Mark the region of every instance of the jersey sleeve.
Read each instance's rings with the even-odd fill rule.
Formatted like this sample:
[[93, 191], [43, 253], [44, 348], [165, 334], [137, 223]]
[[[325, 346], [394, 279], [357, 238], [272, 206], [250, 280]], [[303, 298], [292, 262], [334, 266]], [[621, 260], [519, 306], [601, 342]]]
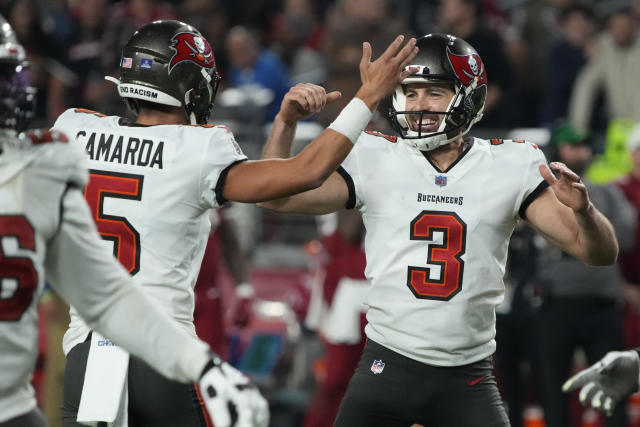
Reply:
[[225, 180], [228, 172], [236, 163], [247, 160], [247, 156], [242, 151], [235, 139], [231, 131], [225, 127], [218, 126], [212, 129], [201, 129], [211, 134], [206, 145], [201, 164], [200, 197], [201, 204], [207, 208], [216, 208], [222, 206], [226, 201], [222, 195]]
[[65, 194], [62, 201], [62, 221], [59, 230], [47, 243], [46, 264], [47, 279], [54, 289], [78, 311], [88, 325], [131, 353], [143, 359], [155, 369], [169, 378], [183, 382], [196, 381], [209, 357], [207, 345], [179, 329], [171, 319], [157, 308], [115, 260], [111, 252], [104, 246], [99, 244], [99, 238], [85, 201], [80, 190], [71, 188]]
[[361, 145], [356, 144], [353, 148], [337, 171], [344, 180], [347, 186], [349, 195], [348, 196], [348, 200], [345, 208], [350, 209], [358, 208], [359, 210], [363, 205], [363, 201], [359, 196], [358, 189], [361, 188], [360, 183], [361, 183], [359, 166], [360, 150]]
[[88, 179], [87, 164], [87, 156], [82, 146], [71, 142], [68, 134], [61, 130], [53, 128], [48, 130], [42, 129], [31, 130], [26, 133], [26, 136], [29, 140], [33, 148], [37, 153], [37, 157], [34, 161], [34, 166], [40, 169], [42, 174], [50, 174], [52, 179], [62, 180], [72, 186], [80, 188], [84, 187], [87, 183]]
[[524, 164], [520, 164], [522, 168], [520, 172], [516, 171], [516, 173], [523, 173], [523, 181], [519, 199], [518, 213], [521, 218], [526, 218], [525, 213], [528, 206], [548, 187], [548, 183], [544, 179], [540, 173], [539, 166], [548, 164], [543, 152], [537, 145], [527, 142], [521, 142], [525, 147]]
[[83, 148], [80, 144], [75, 144], [71, 142], [65, 142], [66, 147], [67, 146], [69, 166], [66, 170], [67, 174], [67, 182], [71, 185], [78, 188], [83, 188], [88, 182], [87, 156]]

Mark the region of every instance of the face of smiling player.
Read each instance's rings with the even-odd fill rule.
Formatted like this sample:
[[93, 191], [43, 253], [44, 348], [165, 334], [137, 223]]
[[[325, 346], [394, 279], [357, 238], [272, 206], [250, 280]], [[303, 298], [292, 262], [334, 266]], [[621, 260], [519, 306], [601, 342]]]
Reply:
[[454, 95], [454, 90], [452, 85], [447, 83], [433, 82], [426, 82], [424, 83], [412, 83], [408, 84], [405, 92], [406, 97], [405, 108], [406, 111], [427, 111], [435, 113], [426, 113], [422, 115], [422, 122], [420, 123], [420, 114], [406, 114], [407, 122], [411, 130], [416, 131], [420, 130], [423, 135], [437, 132], [440, 125], [445, 116], [444, 113], [447, 109], [451, 100]]

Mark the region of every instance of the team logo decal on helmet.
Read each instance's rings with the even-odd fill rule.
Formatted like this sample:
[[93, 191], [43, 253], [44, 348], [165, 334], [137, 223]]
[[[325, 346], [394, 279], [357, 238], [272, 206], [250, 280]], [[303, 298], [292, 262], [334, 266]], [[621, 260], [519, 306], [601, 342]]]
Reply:
[[177, 64], [183, 61], [191, 61], [205, 68], [211, 68], [215, 66], [212, 49], [208, 41], [200, 36], [189, 32], [183, 32], [175, 35], [171, 40], [171, 47], [175, 52], [170, 61], [168, 72], [170, 73]]
[[487, 83], [487, 77], [484, 65], [478, 54], [462, 55], [458, 55], [454, 54], [447, 48], [447, 54], [452, 67], [462, 85], [468, 87], [475, 79], [477, 76], [477, 85], [480, 86]]

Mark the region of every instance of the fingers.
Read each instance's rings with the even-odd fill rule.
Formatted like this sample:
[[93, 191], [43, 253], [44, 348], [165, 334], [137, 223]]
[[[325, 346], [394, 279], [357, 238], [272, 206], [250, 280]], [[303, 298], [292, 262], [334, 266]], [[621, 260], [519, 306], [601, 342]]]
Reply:
[[594, 395], [592, 399], [591, 400], [591, 406], [595, 409], [601, 409], [602, 400], [603, 394], [604, 394], [602, 390], [598, 390]]
[[580, 177], [567, 167], [564, 163], [558, 162], [553, 162], [549, 164], [551, 170], [572, 182], [580, 182]]
[[590, 400], [593, 395], [595, 395], [595, 394], [597, 390], [595, 389], [596, 385], [594, 382], [590, 382], [584, 386], [580, 391], [579, 396], [579, 401], [583, 404], [584, 404]]
[[326, 97], [326, 102], [327, 104], [335, 101], [341, 98], [342, 95], [341, 92], [337, 91], [333, 91], [329, 93], [328, 93]]
[[371, 60], [372, 54], [372, 50], [371, 46], [369, 42], [363, 42], [363, 50], [362, 57], [360, 63], [360, 71], [362, 71], [367, 67]]
[[[393, 57], [404, 40], [404, 36], [402, 35], [398, 35], [394, 40], [387, 48], [380, 58], [388, 59], [389, 58]], [[415, 44], [415, 38], [414, 40], [414, 46]], [[368, 44], [367, 42], [364, 43]], [[370, 50], [370, 45], [369, 48]]]
[[[404, 68], [403, 72], [401, 74], [401, 80], [403, 80], [409, 76], [419, 71], [421, 67], [415, 66], [411, 66], [407, 67], [406, 65], [402, 68]], [[415, 49], [418, 50], [417, 46]]]
[[607, 416], [611, 416], [613, 412], [614, 406], [615, 406], [612, 398], [608, 396], [608, 397], [605, 398], [603, 408], [604, 411]]
[[[310, 113], [321, 111], [329, 100], [324, 88], [320, 86], [312, 84], [304, 84], [300, 83], [291, 89], [287, 95], [287, 99], [291, 102], [296, 102], [300, 107], [303, 110]], [[340, 92], [332, 92], [331, 101], [338, 99], [341, 95]]]
[[539, 167], [539, 171], [541, 175], [550, 186], [552, 186], [556, 184], [558, 180], [554, 176], [546, 165], [540, 165]]
[[398, 53], [394, 58], [400, 65], [401, 68], [403, 68], [410, 63], [417, 53], [419, 49], [415, 46], [416, 44], [416, 39], [412, 37]]
[[589, 368], [582, 371], [575, 375], [570, 378], [563, 384], [562, 389], [565, 392], [569, 392], [575, 390], [592, 381], [593, 381], [597, 374], [597, 369], [593, 366]]

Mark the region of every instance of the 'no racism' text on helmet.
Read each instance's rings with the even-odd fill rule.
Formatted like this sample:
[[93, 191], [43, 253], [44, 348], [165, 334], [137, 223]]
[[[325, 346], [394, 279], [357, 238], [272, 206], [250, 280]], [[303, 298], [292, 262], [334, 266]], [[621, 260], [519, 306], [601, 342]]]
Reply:
[[24, 48], [19, 43], [13, 30], [4, 18], [0, 16], [0, 128], [20, 131], [25, 129], [27, 125], [34, 115], [35, 105], [36, 89], [30, 85], [30, 80], [28, 71], [29, 67]]
[[[406, 143], [422, 151], [429, 151], [446, 144], [467, 133], [473, 124], [480, 120], [483, 113], [487, 90], [487, 74], [482, 60], [473, 47], [460, 38], [445, 34], [428, 34], [417, 40], [418, 53], [409, 66], [418, 71], [404, 79], [393, 95], [389, 115], [393, 126]], [[406, 111], [406, 86], [413, 83], [451, 83], [454, 93], [446, 111]], [[432, 117], [436, 115], [443, 117], [436, 132], [423, 132], [420, 125], [425, 117]], [[414, 120], [407, 120], [410, 116]]]
[[209, 43], [197, 29], [185, 23], [173, 20], [161, 20], [147, 24], [134, 33], [123, 49], [120, 67], [120, 80], [108, 76], [107, 79], [117, 84], [120, 96], [126, 99], [133, 110], [138, 111], [137, 99], [158, 104], [183, 108], [191, 124], [206, 124], [212, 109], [220, 78], [217, 72], [213, 52]]

